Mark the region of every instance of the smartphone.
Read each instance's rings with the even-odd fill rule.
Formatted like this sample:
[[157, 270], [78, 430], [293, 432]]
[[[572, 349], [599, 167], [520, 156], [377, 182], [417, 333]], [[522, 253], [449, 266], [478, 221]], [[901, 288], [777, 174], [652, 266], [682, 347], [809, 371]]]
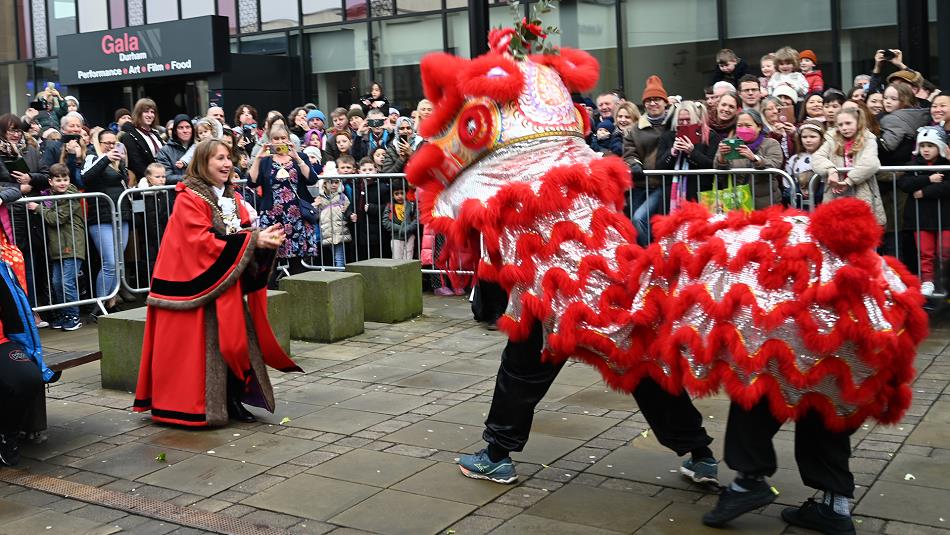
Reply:
[[64, 134], [61, 140], [64, 146], [65, 145], [69, 143], [69, 142], [74, 140], [78, 142], [81, 140], [81, 136], [77, 134]]
[[42, 111], [46, 110], [47, 106], [46, 107], [46, 102], [42, 100], [31, 101], [28, 107], [34, 109], [38, 111]]
[[731, 150], [723, 156], [725, 160], [733, 160], [743, 158], [743, 157], [738, 151], [739, 147], [745, 144], [745, 142], [738, 138], [727, 138], [722, 142], [731, 148]]
[[404, 143], [408, 145], [409, 143], [409, 136], [405, 135], [399, 135], [399, 139]]
[[883, 50], [882, 56], [884, 60], [893, 60], [896, 56], [896, 54], [890, 49], [887, 49]]
[[272, 146], [273, 153], [276, 154], [285, 155], [289, 153], [289, 146], [285, 144], [277, 144]]
[[693, 145], [701, 143], [701, 126], [697, 124], [692, 124], [690, 125], [683, 125], [677, 126], [676, 135], [677, 138], [684, 137], [688, 139]]
[[778, 121], [783, 122], [795, 123], [795, 114], [793, 105], [786, 105], [782, 106], [779, 106], [777, 110], [778, 114]]
[[126, 156], [126, 148], [122, 142], [117, 142], [114, 148], [114, 149], [124, 157]]

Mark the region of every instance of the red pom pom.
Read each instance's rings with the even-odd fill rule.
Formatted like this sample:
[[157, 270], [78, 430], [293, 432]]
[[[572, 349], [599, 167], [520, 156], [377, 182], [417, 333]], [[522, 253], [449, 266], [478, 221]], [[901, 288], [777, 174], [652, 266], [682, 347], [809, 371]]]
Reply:
[[868, 204], [855, 198], [841, 198], [821, 205], [812, 213], [809, 231], [812, 236], [836, 254], [843, 257], [871, 250], [878, 246], [882, 237], [883, 229], [877, 222]]
[[504, 103], [518, 98], [524, 86], [524, 75], [514, 61], [497, 54], [490, 54], [473, 59], [461, 72], [459, 78], [461, 82], [461, 92], [468, 96], [482, 96], [490, 98], [500, 103]]
[[531, 55], [531, 60], [554, 68], [560, 75], [566, 87], [572, 92], [589, 92], [597, 85], [600, 70], [598, 61], [587, 52], [571, 48], [560, 48], [558, 54]]

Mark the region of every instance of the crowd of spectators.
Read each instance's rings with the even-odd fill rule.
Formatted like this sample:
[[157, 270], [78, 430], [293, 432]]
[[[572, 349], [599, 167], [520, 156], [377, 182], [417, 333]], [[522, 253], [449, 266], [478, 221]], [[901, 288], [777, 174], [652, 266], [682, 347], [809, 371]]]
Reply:
[[[156, 103], [146, 97], [115, 112], [112, 124], [96, 126], [83, 119], [77, 98], [61, 96], [51, 83], [23, 115], [0, 115], [0, 238], [23, 251], [25, 283], [34, 305], [78, 301], [81, 295], [103, 299], [106, 310], [135, 297], [116, 291], [119, 261], [153, 263], [164, 224], [173, 208], [174, 192], [154, 187], [177, 184], [184, 177], [198, 141], [219, 137], [231, 147], [236, 180], [258, 226], [283, 225], [287, 237], [278, 251], [281, 273], [296, 273], [313, 264], [340, 267], [347, 262], [375, 257], [420, 258], [424, 264], [435, 264], [443, 240], [419, 226], [413, 189], [401, 179], [371, 177], [379, 173], [400, 173], [423, 139], [415, 132], [434, 107], [422, 99], [413, 111], [393, 108], [381, 85], [375, 82], [349, 107], [323, 111], [313, 104], [262, 113], [249, 103], [238, 106], [231, 116], [214, 104], [202, 117], [178, 115], [163, 123]], [[939, 268], [950, 258], [950, 233], [940, 224], [950, 216], [941, 200], [950, 193], [941, 173], [878, 173], [881, 165], [938, 165], [947, 163], [947, 135], [944, 129], [950, 99], [903, 62], [901, 50], [877, 50], [872, 74], [858, 76], [848, 90], [826, 87], [815, 52], [784, 47], [760, 57], [757, 69], [728, 49], [719, 50], [711, 83], [694, 101], [668, 94], [659, 76], [649, 76], [639, 99], [629, 99], [619, 89], [591, 97], [574, 96], [588, 110], [593, 128], [588, 140], [593, 151], [626, 160], [634, 179], [625, 210], [637, 229], [639, 244], [650, 243], [650, 218], [686, 202], [709, 200], [706, 192], [751, 185], [750, 209], [776, 204], [806, 208], [809, 202], [851, 195], [868, 202], [889, 237], [911, 232], [911, 239], [885, 241], [881, 251], [918, 261], [925, 294], [941, 288]], [[13, 203], [20, 198], [81, 192], [100, 194], [81, 203], [52, 200]], [[441, 295], [466, 293], [448, 278], [435, 275], [426, 284]], [[75, 307], [49, 318], [53, 327], [79, 328]], [[783, 169], [792, 180], [780, 180], [729, 169]], [[142, 244], [138, 259], [128, 252], [130, 239]], [[142, 188], [127, 201], [119, 204], [120, 196], [130, 188]], [[690, 170], [723, 170], [723, 174], [690, 175]], [[77, 274], [94, 272], [86, 289]], [[644, 174], [650, 170], [669, 170], [669, 175]], [[894, 242], [914, 249], [896, 251]], [[38, 326], [49, 323], [36, 315]]]

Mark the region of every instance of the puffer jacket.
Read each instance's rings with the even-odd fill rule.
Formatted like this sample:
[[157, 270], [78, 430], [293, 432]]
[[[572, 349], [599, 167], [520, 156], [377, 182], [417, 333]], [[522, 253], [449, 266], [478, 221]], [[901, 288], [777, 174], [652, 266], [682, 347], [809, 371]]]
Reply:
[[[866, 130], [862, 133], [864, 142], [861, 151], [855, 155], [851, 170], [845, 175], [839, 171], [839, 177], [844, 177], [846, 182], [850, 186], [843, 193], [837, 194], [830, 188], [826, 186], [824, 194], [825, 200], [832, 200], [839, 197], [855, 197], [869, 204], [878, 223], [883, 226], [888, 222], [878, 183], [875, 176], [881, 164], [878, 158], [878, 148], [876, 137], [870, 132]], [[837, 141], [833, 138], [825, 141], [812, 157], [812, 166], [816, 174], [826, 180], [830, 169], [841, 169], [846, 167], [844, 157], [837, 153]]]
[[[86, 226], [84, 215], [83, 202], [79, 199], [65, 200], [46, 201], [40, 204], [39, 209], [47, 228], [49, 258], [53, 260], [68, 259], [74, 259], [86, 260]], [[71, 184], [64, 194], [78, 194], [79, 190]]]
[[317, 196], [313, 204], [319, 215], [320, 231], [323, 245], [334, 245], [351, 241], [351, 235], [348, 223], [351, 212], [351, 204], [343, 191], [333, 194], [328, 193], [324, 188], [322, 179], [318, 184], [318, 190], [324, 193]]
[[916, 141], [917, 129], [928, 124], [930, 120], [929, 110], [924, 108], [906, 108], [883, 114], [879, 119], [881, 132], [878, 142], [878, 156], [882, 165], [904, 165], [911, 160]]
[[402, 220], [397, 219], [394, 203], [388, 203], [384, 211], [382, 223], [384, 228], [391, 233], [392, 239], [404, 241], [417, 233], [417, 216], [415, 203], [407, 200], [404, 203], [404, 212]]

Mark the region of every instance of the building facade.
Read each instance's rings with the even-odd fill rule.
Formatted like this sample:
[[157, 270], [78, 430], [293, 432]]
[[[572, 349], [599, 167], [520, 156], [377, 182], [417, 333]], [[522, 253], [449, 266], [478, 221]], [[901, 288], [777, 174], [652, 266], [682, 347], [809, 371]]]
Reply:
[[[374, 80], [381, 82], [390, 101], [401, 109], [413, 105], [423, 95], [417, 63], [427, 52], [440, 51], [469, 56], [469, 4], [461, 0], [0, 0], [0, 109], [22, 112], [40, 89], [52, 81], [65, 94], [80, 94], [80, 100], [95, 98], [94, 113], [129, 105], [139, 96], [161, 96], [160, 109], [164, 118], [178, 112], [197, 113], [213, 101], [232, 106], [246, 100], [262, 109], [277, 108], [286, 112], [289, 106], [309, 101], [326, 110], [354, 102]], [[589, 51], [601, 62], [602, 72], [598, 90], [621, 88], [635, 99], [649, 74], [660, 74], [669, 93], [698, 98], [715, 68], [715, 52], [722, 47], [732, 48], [757, 71], [760, 55], [786, 45], [815, 51], [828, 85], [849, 89], [854, 75], [870, 71], [875, 49], [899, 47], [899, 41], [916, 42], [913, 53], [905, 53], [905, 61], [938, 82], [938, 1], [912, 2], [905, 0], [799, 0], [793, 3], [755, 0], [564, 0], [544, 21], [561, 29], [555, 42]], [[154, 25], [215, 14], [226, 18], [230, 60], [223, 63], [230, 72], [213, 77], [189, 75], [63, 85], [59, 72], [76, 66], [61, 64], [60, 36]], [[915, 25], [917, 35], [899, 35], [898, 22], [910, 3], [925, 23]], [[508, 4], [490, 4], [490, 27], [510, 24], [514, 16]], [[257, 88], [253, 83], [267, 77], [270, 84]]]

